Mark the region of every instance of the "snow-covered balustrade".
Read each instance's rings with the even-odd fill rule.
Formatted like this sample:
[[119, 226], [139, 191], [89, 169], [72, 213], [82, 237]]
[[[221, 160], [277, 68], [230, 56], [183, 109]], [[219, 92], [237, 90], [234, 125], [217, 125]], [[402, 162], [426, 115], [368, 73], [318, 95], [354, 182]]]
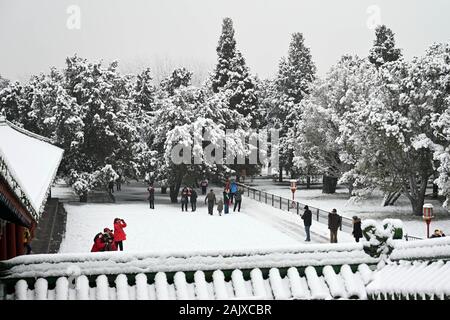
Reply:
[[427, 239], [425, 240], [409, 242], [403, 241], [394, 241], [394, 249], [390, 256], [390, 260], [394, 261], [405, 260], [450, 260], [450, 237], [443, 237], [441, 238]]
[[[122, 299], [141, 300], [200, 299], [198, 300], [217, 299], [330, 299], [336, 294], [336, 288], [332, 289], [322, 275], [319, 276], [314, 267], [308, 267], [305, 274], [300, 274], [296, 268], [290, 268], [287, 274], [274, 267], [270, 271], [268, 277], [264, 277], [259, 269], [253, 269], [250, 273], [252, 279], [245, 279], [244, 274], [241, 270], [235, 269], [227, 280], [221, 270], [216, 270], [211, 278], [206, 278], [203, 271], [197, 271], [192, 282], [188, 282], [186, 275], [182, 272], [176, 272], [172, 283], [164, 272], [157, 273], [152, 282], [145, 274], [129, 275], [121, 274], [115, 275], [109, 279], [104, 275], [97, 275], [90, 283], [84, 274], [74, 278], [59, 277], [54, 285], [47, 278], [37, 278], [33, 284], [22, 279], [15, 283], [13, 292], [5, 292], [0, 298], [6, 299], [29, 300], [118, 300]], [[334, 282], [342, 284], [346, 281], [339, 270], [334, 275]], [[346, 292], [346, 286], [340, 286], [339, 291], [339, 297], [351, 296], [353, 292]], [[359, 272], [355, 271], [352, 276], [363, 281]], [[327, 270], [331, 272], [332, 266], [326, 266]]]
[[415, 300], [419, 299], [423, 300], [428, 299], [450, 299], [450, 261], [445, 262], [441, 260], [436, 262], [422, 261], [403, 261], [391, 263], [384, 266], [379, 270], [373, 273], [373, 280], [366, 287], [366, 291], [368, 295], [369, 299], [404, 299]]
[[[341, 244], [313, 244], [267, 249], [193, 252], [189, 253], [172, 252], [138, 253], [110, 252], [79, 254], [54, 254], [21, 256], [0, 263], [0, 282], [6, 283], [6, 293], [16, 292], [13, 297], [23, 299], [35, 298], [44, 299], [176, 299], [305, 299], [317, 297], [310, 290], [317, 280], [305, 274], [305, 268], [317, 268], [316, 277], [320, 277], [320, 297], [329, 298], [335, 295], [330, 293], [322, 274], [323, 267], [336, 270], [335, 277], [340, 278], [339, 270], [341, 265], [352, 264], [358, 278], [360, 274], [356, 271], [359, 264], [375, 265], [378, 261], [365, 253], [361, 244], [351, 243]], [[23, 296], [25, 290], [27, 295]]]
[[156, 273], [160, 272], [173, 273], [180, 271], [187, 272], [225, 270], [251, 270], [256, 268], [265, 269], [315, 266], [320, 267], [328, 265], [339, 266], [345, 264], [376, 264], [378, 260], [367, 255], [363, 250], [362, 243], [343, 243], [341, 244], [309, 244], [265, 250], [258, 249], [252, 250], [208, 251], [187, 253], [173, 252], [138, 253], [108, 252], [77, 254], [51, 254], [20, 256], [0, 263], [0, 278], [6, 279], [15, 278], [60, 277], [68, 277], [73, 275], [74, 270], [87, 276], [105, 274], [121, 274]]

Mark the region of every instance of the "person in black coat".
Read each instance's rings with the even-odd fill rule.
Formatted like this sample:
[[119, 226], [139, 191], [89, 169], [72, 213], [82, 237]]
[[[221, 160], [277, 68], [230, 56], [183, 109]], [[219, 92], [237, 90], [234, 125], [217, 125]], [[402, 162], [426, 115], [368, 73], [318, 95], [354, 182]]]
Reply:
[[195, 191], [194, 187], [191, 189], [190, 198], [192, 212], [196, 211], [197, 196], [197, 192]]
[[186, 186], [182, 189], [181, 194], [181, 199], [182, 209], [183, 213], [185, 210], [187, 213], [188, 209], [188, 205], [189, 199], [191, 193], [190, 189]]
[[242, 197], [241, 192], [238, 190], [237, 190], [234, 196], [235, 201], [233, 211], [234, 213], [236, 210], [236, 208], [238, 208], [238, 212], [240, 212], [241, 207]]
[[149, 205], [150, 209], [154, 209], [154, 194], [155, 190], [153, 186], [153, 184], [150, 184], [147, 189], [148, 193], [148, 197]]
[[303, 219], [305, 228], [306, 238], [305, 242], [309, 242], [311, 241], [310, 236], [310, 227], [312, 224], [312, 212], [310, 211], [308, 206], [306, 205], [304, 208], [305, 211], [301, 217]]
[[338, 230], [341, 226], [342, 220], [341, 216], [337, 214], [337, 210], [335, 209], [334, 208], [328, 216], [328, 228], [330, 231], [330, 242], [332, 243], [336, 243], [338, 242], [337, 237]]
[[357, 242], [359, 242], [359, 239], [363, 237], [361, 225], [361, 219], [356, 216], [353, 216], [352, 221], [353, 219], [353, 229], [352, 234]]

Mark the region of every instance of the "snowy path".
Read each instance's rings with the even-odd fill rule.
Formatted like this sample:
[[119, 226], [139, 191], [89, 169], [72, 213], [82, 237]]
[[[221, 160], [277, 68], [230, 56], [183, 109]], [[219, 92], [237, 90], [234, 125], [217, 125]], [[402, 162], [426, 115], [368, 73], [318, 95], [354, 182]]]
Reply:
[[[300, 217], [295, 214], [278, 209], [243, 196], [243, 209], [241, 211], [261, 221], [263, 221], [282, 232], [299, 241], [304, 242], [306, 235], [304, 230], [303, 221]], [[313, 243], [322, 242], [329, 242], [329, 231], [327, 225], [318, 222], [313, 220], [311, 231], [311, 239]], [[344, 232], [338, 232], [338, 238], [339, 242], [354, 242], [354, 239], [348, 234]]]

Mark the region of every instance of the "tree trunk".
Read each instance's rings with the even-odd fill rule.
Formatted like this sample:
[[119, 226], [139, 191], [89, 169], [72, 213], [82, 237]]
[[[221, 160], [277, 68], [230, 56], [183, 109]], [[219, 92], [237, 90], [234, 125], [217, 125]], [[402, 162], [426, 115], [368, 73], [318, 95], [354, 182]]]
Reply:
[[397, 192], [391, 200], [389, 204], [390, 206], [394, 206], [396, 201], [398, 200], [402, 193], [401, 192]]
[[79, 196], [80, 202], [86, 203], [87, 201], [88, 195], [86, 194], [81, 195]]
[[423, 208], [425, 197], [428, 178], [429, 177], [422, 177], [422, 179], [420, 183], [420, 187], [417, 186], [416, 179], [411, 177], [410, 182], [410, 192], [406, 194], [408, 197], [411, 203], [413, 211], [414, 216], [421, 216], [423, 213]]
[[166, 194], [167, 192], [167, 187], [161, 187], [161, 192], [162, 194]]
[[279, 167], [279, 182], [283, 182], [283, 169], [281, 165]]
[[336, 191], [337, 183], [338, 179], [337, 178], [325, 175], [323, 175], [323, 182], [322, 193], [327, 194], [334, 194]]
[[433, 183], [433, 187], [432, 198], [436, 199], [437, 197], [438, 199], [438, 193], [439, 189], [438, 185]]
[[311, 185], [311, 178], [312, 177], [308, 176], [306, 178], [306, 189], [310, 189]]
[[422, 216], [423, 212], [423, 209], [424, 199], [419, 197], [420, 198], [414, 199], [410, 199], [413, 211], [413, 214], [416, 216]]
[[383, 206], [393, 206], [398, 199], [401, 195], [403, 193], [396, 191], [398, 192], [389, 192], [389, 193], [385, 195], [383, 202]]
[[177, 185], [171, 185], [170, 188], [170, 195], [171, 203], [175, 203], [179, 202], [177, 200], [181, 185], [181, 181], [180, 181], [175, 184]]

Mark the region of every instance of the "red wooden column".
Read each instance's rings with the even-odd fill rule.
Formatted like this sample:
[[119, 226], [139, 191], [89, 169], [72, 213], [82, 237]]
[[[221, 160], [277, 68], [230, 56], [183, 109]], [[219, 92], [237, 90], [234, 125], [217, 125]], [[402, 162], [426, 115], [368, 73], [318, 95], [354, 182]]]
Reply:
[[24, 229], [22, 226], [18, 225], [16, 225], [16, 254], [17, 256], [20, 255], [24, 254], [24, 250], [23, 239]]
[[7, 235], [8, 235], [6, 239], [7, 243], [7, 258], [10, 259], [16, 256], [16, 235], [15, 224], [9, 223], [8, 223], [6, 227], [7, 231]]
[[1, 237], [0, 242], [0, 260], [6, 260], [7, 258], [7, 242], [6, 240], [8, 236], [8, 231], [6, 227], [5, 228]]

